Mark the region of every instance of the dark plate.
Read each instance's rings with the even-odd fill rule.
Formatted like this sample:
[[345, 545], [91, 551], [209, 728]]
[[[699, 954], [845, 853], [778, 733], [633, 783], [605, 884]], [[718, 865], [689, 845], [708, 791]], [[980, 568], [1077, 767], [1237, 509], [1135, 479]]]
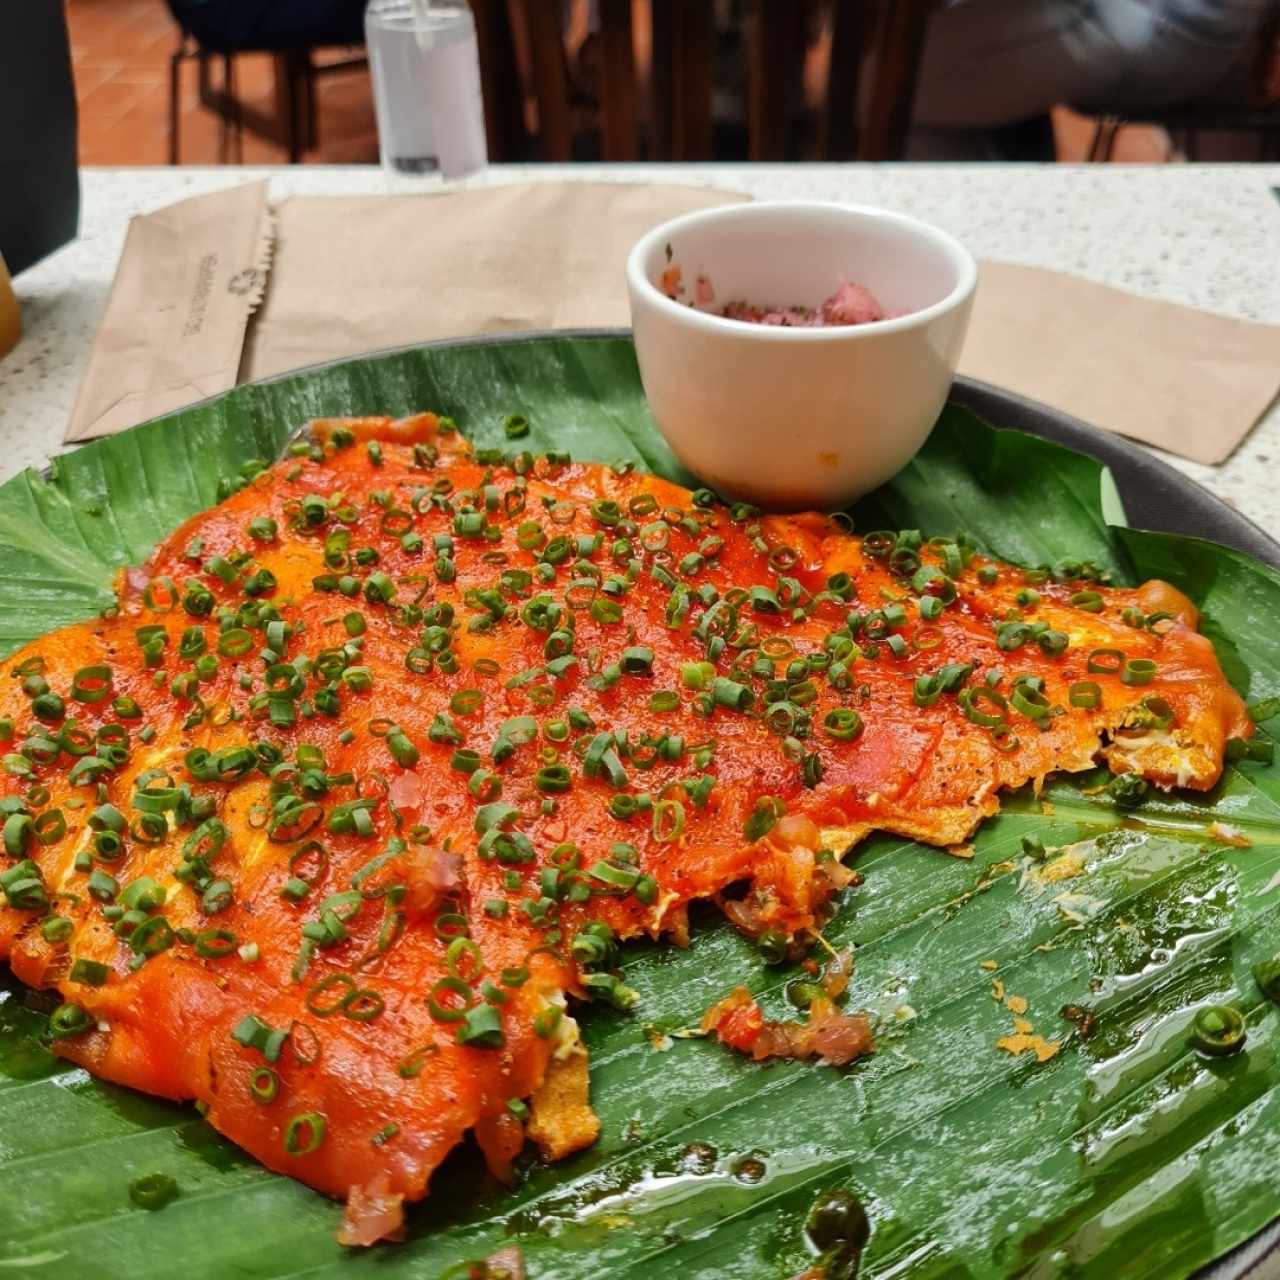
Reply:
[[1280, 544], [1254, 523], [1147, 450], [1050, 407], [977, 380], [961, 377], [954, 384], [950, 399], [974, 411], [993, 426], [1018, 429], [1048, 439], [1095, 458], [1107, 465], [1113, 474], [1130, 523], [1137, 528], [1200, 537], [1242, 550], [1272, 567], [1280, 568]]

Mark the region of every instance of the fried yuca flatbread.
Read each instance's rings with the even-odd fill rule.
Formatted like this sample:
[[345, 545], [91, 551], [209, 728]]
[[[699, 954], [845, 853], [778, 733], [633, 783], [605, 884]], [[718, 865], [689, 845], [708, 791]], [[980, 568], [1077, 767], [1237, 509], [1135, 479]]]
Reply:
[[739, 928], [780, 946], [817, 928], [833, 891], [854, 877], [840, 858], [871, 829], [952, 846], [996, 810], [998, 791], [1097, 759], [1163, 786], [1209, 787], [1219, 776], [1226, 740], [1252, 732], [1185, 598], [1162, 582], [1122, 591], [1083, 577], [1030, 573], [980, 557], [963, 539], [923, 541], [914, 533], [854, 535], [820, 515], [765, 517], [655, 478], [552, 457], [486, 457], [432, 415], [316, 423], [315, 439], [167, 538], [143, 570], [123, 575], [113, 616], [48, 635], [13, 655], [0, 682], [0, 728], [7, 736], [0, 948], [24, 982], [61, 991], [56, 1049], [105, 1079], [205, 1105], [210, 1123], [263, 1161], [351, 1204], [344, 1239], [361, 1244], [396, 1231], [401, 1200], [425, 1195], [432, 1172], [469, 1130], [503, 1177], [528, 1135], [555, 1158], [595, 1139], [583, 1051], [566, 997], [633, 1003], [615, 969], [616, 941], [641, 932], [686, 940], [688, 903], [715, 896]]

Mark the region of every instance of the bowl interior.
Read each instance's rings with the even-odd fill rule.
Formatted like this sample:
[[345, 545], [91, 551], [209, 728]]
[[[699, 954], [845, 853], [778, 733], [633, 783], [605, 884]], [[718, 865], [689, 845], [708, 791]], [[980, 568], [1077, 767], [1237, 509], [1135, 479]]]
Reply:
[[[919, 311], [949, 298], [965, 277], [964, 253], [932, 229], [886, 212], [831, 206], [743, 205], [693, 215], [653, 239], [644, 255], [643, 272], [657, 289], [668, 266], [680, 266], [684, 293], [677, 299], [716, 312], [728, 302], [742, 300], [759, 305], [817, 307], [845, 281], [868, 287], [890, 317]], [[710, 282], [712, 297], [696, 288], [700, 276]]]

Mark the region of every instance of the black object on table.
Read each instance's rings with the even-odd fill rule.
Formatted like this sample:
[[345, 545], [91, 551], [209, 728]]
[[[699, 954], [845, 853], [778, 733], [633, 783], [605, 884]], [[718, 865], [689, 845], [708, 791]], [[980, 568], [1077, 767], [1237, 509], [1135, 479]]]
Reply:
[[77, 151], [77, 106], [72, 73], [68, 34], [62, 0], [10, 0], [0, 5], [0, 252], [14, 276], [77, 236], [80, 200]]

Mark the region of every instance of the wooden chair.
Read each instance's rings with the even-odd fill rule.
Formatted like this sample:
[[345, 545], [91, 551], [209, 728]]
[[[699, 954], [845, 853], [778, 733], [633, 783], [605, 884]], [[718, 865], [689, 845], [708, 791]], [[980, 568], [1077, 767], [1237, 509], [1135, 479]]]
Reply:
[[[275, 83], [275, 110], [268, 114], [245, 102], [238, 94], [236, 80], [236, 57], [254, 50], [214, 51], [205, 48], [189, 32], [180, 29], [179, 42], [170, 60], [169, 131], [169, 164], [180, 164], [181, 134], [180, 79], [183, 62], [196, 61], [201, 105], [216, 113], [221, 123], [219, 150], [221, 161], [243, 163], [243, 131], [247, 129], [284, 147], [290, 163], [300, 163], [305, 150], [316, 148], [319, 140], [317, 79], [333, 73], [368, 67], [363, 53], [317, 64], [311, 47], [273, 52]], [[220, 78], [214, 80], [213, 64], [220, 64]]]
[[[712, 18], [711, 4], [696, 0], [651, 0], [654, 114], [652, 153], [654, 159], [709, 158], [710, 125]], [[571, 159], [572, 138], [567, 67], [558, 6], [542, 0], [514, 0], [528, 41], [533, 93], [538, 113], [537, 148], [541, 160], [563, 163]], [[637, 69], [634, 51], [633, 0], [600, 0], [603, 65], [600, 109], [603, 159], [609, 162], [629, 163], [639, 158]], [[480, 41], [482, 79], [486, 87], [486, 111], [503, 117], [507, 124], [501, 137], [490, 136], [491, 159], [510, 158], [513, 134], [510, 108], [501, 103], [501, 85], [514, 82], [517, 72], [509, 25], [503, 30], [507, 0], [470, 0], [486, 38]]]
[[870, 161], [893, 161], [904, 159], [929, 19], [940, 0], [882, 0], [878, 7], [878, 30], [875, 40], [873, 80], [867, 109], [865, 127], [861, 132], [857, 153], [859, 159]]
[[524, 147], [527, 141], [523, 115], [522, 92], [516, 58], [513, 34], [508, 16], [506, 0], [469, 0], [476, 25], [489, 158], [494, 161], [509, 161], [523, 158]]
[[[929, 14], [940, 0], [832, 0], [831, 72], [818, 125], [820, 154], [829, 160], [902, 158]], [[491, 160], [525, 159], [532, 143], [524, 122], [517, 40], [524, 38], [533, 100], [537, 109], [536, 154], [544, 161], [564, 163], [572, 159], [571, 103], [559, 5], [543, 0], [469, 0], [477, 21]], [[660, 162], [712, 159], [712, 108], [713, 0], [649, 0], [651, 64], [651, 121], [647, 156]], [[804, 0], [752, 0], [747, 31], [748, 153], [752, 161], [780, 161], [789, 158], [789, 110], [802, 80], [804, 52], [803, 27], [808, 7]], [[634, 0], [600, 0], [602, 159], [629, 163], [640, 158]], [[872, 82], [865, 128], [858, 130], [860, 71], [874, 43]]]
[[821, 152], [826, 159], [839, 161], [855, 159], [858, 153], [859, 132], [858, 121], [861, 74], [868, 45], [875, 28], [876, 9], [872, 0], [833, 0], [833, 21], [829, 72], [821, 125]]
[[[826, 160], [897, 159], [903, 155], [928, 15], [938, 0], [831, 0], [831, 42], [827, 82], [818, 124], [818, 151]], [[779, 162], [788, 158], [787, 111], [803, 75], [805, 5], [775, 0], [756, 0], [750, 44], [750, 160]], [[872, 81], [866, 122], [860, 127], [861, 76], [869, 61]]]
[[713, 23], [712, 5], [704, 0], [651, 0], [652, 24], [652, 53], [653, 159], [663, 161], [685, 161], [711, 159], [711, 114]]

